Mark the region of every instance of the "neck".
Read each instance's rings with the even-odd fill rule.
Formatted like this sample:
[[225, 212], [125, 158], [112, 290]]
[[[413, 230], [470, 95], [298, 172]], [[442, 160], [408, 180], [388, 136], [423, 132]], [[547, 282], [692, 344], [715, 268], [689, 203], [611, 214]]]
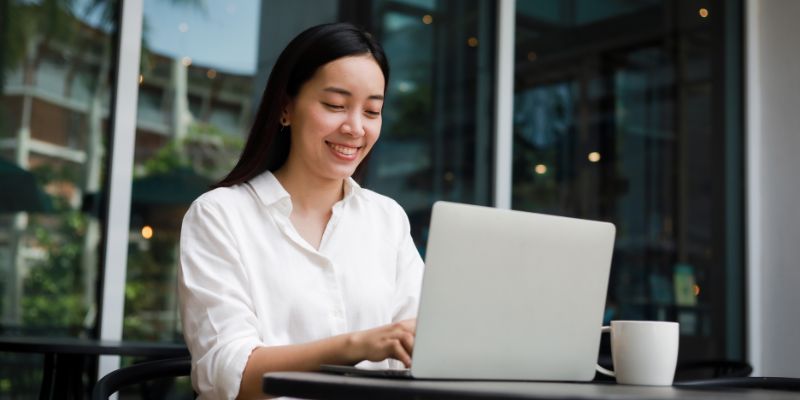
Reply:
[[344, 181], [340, 179], [325, 179], [312, 174], [303, 173], [296, 168], [294, 168], [288, 163], [273, 173], [287, 192], [290, 194], [294, 210], [302, 212], [329, 212], [332, 208], [334, 204], [342, 199], [344, 195]]

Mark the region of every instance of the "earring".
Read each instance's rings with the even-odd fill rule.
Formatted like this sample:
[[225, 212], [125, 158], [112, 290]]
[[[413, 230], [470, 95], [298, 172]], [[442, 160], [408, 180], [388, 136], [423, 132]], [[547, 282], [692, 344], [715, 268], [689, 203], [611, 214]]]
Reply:
[[283, 133], [285, 130], [288, 125], [289, 127], [289, 122], [287, 118], [284, 116], [285, 117], [281, 117], [279, 122], [280, 122], [281, 127], [279, 131], [281, 133]]

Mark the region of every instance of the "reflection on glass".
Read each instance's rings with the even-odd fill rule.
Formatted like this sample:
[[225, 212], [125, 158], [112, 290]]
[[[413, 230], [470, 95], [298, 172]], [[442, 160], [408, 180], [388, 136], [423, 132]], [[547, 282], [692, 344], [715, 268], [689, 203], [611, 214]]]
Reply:
[[491, 139], [493, 122], [492, 107], [495, 3], [490, 1], [469, 1], [449, 2], [420, 0], [416, 1], [376, 1], [372, 3], [374, 29], [387, 52], [392, 72], [384, 114], [381, 138], [374, 148], [365, 182], [366, 186], [395, 199], [404, 207], [410, 218], [415, 241], [422, 252], [426, 243], [426, 233], [432, 203], [437, 200], [449, 200], [477, 204], [489, 204], [492, 198], [491, 181], [493, 143]]
[[724, 153], [713, 143], [741, 140], [714, 123], [714, 102], [721, 102], [723, 89], [710, 72], [715, 48], [725, 44], [687, 2], [645, 1], [519, 0], [517, 10], [513, 172], [513, 208], [611, 221], [617, 225], [617, 237], [605, 319], [662, 319], [680, 321], [686, 347], [698, 358], [741, 357], [742, 344], [724, 345], [733, 331], [725, 314], [711, 311], [732, 300], [720, 295], [711, 298], [712, 289], [724, 293], [725, 281], [719, 277], [742, 266], [733, 260], [725, 266], [723, 234], [738, 238], [741, 233], [726, 230], [723, 214], [727, 201], [716, 188], [725, 180]]
[[143, 5], [146, 27], [140, 74], [133, 187], [123, 335], [125, 339], [155, 341], [182, 341], [176, 295], [177, 259], [180, 224], [187, 207], [214, 182], [226, 174], [236, 161], [249, 129], [253, 98], [262, 89], [254, 87], [257, 32], [260, 1], [207, 2], [177, 2], [165, 0], [149, 0]]
[[[101, 245], [99, 213], [107, 138], [110, 88], [113, 83], [109, 79], [113, 52], [111, 35], [117, 24], [112, 16], [117, 2], [37, 2], [12, 1], [3, 3], [0, 12], [4, 34], [0, 49], [0, 182], [0, 329], [1, 335], [94, 337], [96, 326], [96, 294], [98, 266], [98, 250]], [[40, 356], [4, 354], [0, 356], [0, 397], [35, 398], [41, 376]]]

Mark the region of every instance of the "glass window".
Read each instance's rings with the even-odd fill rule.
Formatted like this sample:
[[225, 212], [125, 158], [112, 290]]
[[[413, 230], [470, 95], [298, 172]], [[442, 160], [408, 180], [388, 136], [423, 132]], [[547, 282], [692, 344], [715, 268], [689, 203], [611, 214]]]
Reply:
[[492, 202], [494, 74], [496, 4], [491, 1], [374, 1], [371, 24], [387, 52], [391, 68], [390, 85], [385, 105], [381, 138], [374, 148], [364, 185], [395, 199], [404, 207], [411, 221], [413, 236], [420, 251], [424, 253], [431, 206], [435, 200], [445, 200], [488, 205]]
[[[123, 337], [131, 340], [182, 341], [175, 292], [179, 231], [182, 218], [191, 201], [228, 172], [238, 157], [273, 61], [289, 39], [306, 28], [319, 23], [346, 20], [371, 28], [385, 47], [391, 63], [392, 73], [381, 138], [371, 159], [364, 185], [398, 200], [410, 214], [414, 236], [422, 250], [432, 202], [440, 198], [487, 205], [491, 201], [493, 76], [495, 3], [488, 1], [440, 3], [433, 1], [377, 1], [369, 4], [365, 15], [362, 2], [318, 3], [307, 19], [290, 17], [309, 8], [302, 2], [263, 3], [254, 0], [203, 4], [151, 0], [144, 2], [144, 15], [148, 28], [145, 33], [140, 86]], [[360, 10], [352, 16], [347, 10]]]
[[725, 116], [738, 115], [738, 108], [723, 104], [727, 94], [737, 93], [737, 86], [726, 85], [725, 76], [737, 76], [740, 67], [723, 62], [725, 52], [739, 52], [740, 43], [727, 41], [722, 29], [741, 32], [737, 3], [672, 1], [642, 1], [518, 0], [516, 36], [513, 173], [513, 208], [610, 221], [618, 226], [605, 319], [655, 319], [681, 322], [681, 359], [742, 359], [742, 293], [740, 283], [728, 278], [741, 276], [741, 188], [737, 175], [741, 167], [741, 128], [724, 124]]
[[[102, 235], [99, 202], [103, 192], [107, 149], [109, 109], [106, 102], [114, 82], [109, 80], [114, 51], [113, 32], [118, 24], [112, 16], [117, 2], [45, 2], [12, 1], [3, 3], [4, 33], [0, 48], [3, 57], [0, 66], [0, 183], [0, 273], [0, 335], [69, 337], [96, 337], [97, 279]], [[2, 353], [0, 357], [0, 398], [36, 398], [41, 380], [42, 355]]]
[[182, 338], [176, 293], [178, 245], [180, 226], [184, 214], [191, 202], [230, 169], [237, 158], [249, 130], [251, 99], [263, 90], [255, 85], [258, 32], [261, 3], [255, 0], [222, 2], [179, 2], [160, 0], [144, 1], [144, 18], [148, 29], [144, 32], [140, 78], [127, 276], [123, 338], [133, 340], [181, 342]]

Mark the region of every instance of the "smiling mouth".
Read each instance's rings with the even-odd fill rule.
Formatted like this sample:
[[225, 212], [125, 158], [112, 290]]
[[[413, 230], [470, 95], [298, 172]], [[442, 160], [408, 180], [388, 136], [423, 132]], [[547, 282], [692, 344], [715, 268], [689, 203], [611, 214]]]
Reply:
[[327, 145], [334, 151], [339, 154], [343, 156], [350, 157], [356, 154], [361, 147], [355, 147], [347, 146], [326, 142]]

